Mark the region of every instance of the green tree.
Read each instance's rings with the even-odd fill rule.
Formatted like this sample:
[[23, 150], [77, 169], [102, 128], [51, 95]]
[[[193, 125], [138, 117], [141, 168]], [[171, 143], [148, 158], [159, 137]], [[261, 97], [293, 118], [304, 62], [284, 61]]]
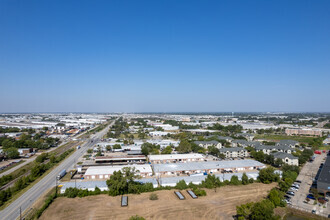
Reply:
[[268, 196], [269, 200], [273, 203], [275, 207], [277, 207], [281, 205], [281, 197], [279, 191], [277, 189], [273, 188], [270, 192]]
[[249, 184], [249, 180], [248, 177], [245, 172], [244, 172], [242, 176], [242, 184], [245, 185]]
[[243, 204], [240, 206], [236, 206], [236, 210], [238, 218], [239, 219], [249, 219], [252, 212], [252, 207], [253, 209], [254, 203], [252, 202], [244, 204]]
[[192, 151], [191, 146], [191, 144], [186, 140], [182, 140], [176, 150], [180, 153], [188, 153]]
[[232, 185], [240, 185], [241, 183], [241, 181], [239, 181], [238, 177], [235, 175], [234, 174], [231, 178], [230, 183]]
[[275, 174], [274, 172], [274, 168], [270, 167], [266, 167], [268, 168], [265, 168], [261, 170], [260, 169], [259, 176], [259, 180], [263, 183], [268, 184], [272, 182], [278, 181], [279, 179], [279, 175]]
[[135, 168], [128, 167], [124, 167], [122, 170], [118, 171], [116, 171], [111, 175], [109, 180], [107, 180], [107, 184], [109, 189], [109, 195], [114, 196], [118, 195], [122, 195], [129, 192], [129, 186], [135, 181], [133, 180], [138, 178]]
[[267, 199], [263, 200], [263, 201], [255, 203], [252, 209], [250, 219], [255, 220], [270, 220], [274, 218], [273, 213], [274, 215], [274, 204], [269, 200]]
[[115, 144], [114, 146], [113, 144], [113, 149], [121, 149], [123, 148], [119, 145], [121, 144]]
[[204, 181], [203, 179], [201, 186], [210, 189], [214, 188], [219, 187], [222, 185], [220, 179], [213, 174], [214, 175], [208, 174], [206, 178], [205, 179]]
[[188, 186], [184, 180], [180, 180], [176, 185], [175, 188], [178, 189], [183, 190], [188, 188]]
[[9, 159], [14, 159], [19, 158], [19, 153], [17, 149], [13, 147], [11, 147], [7, 149], [4, 149], [5, 154], [6, 154]]
[[171, 154], [172, 152], [172, 147], [170, 146], [166, 146], [168, 147], [164, 148], [164, 151], [163, 149], [162, 154]]

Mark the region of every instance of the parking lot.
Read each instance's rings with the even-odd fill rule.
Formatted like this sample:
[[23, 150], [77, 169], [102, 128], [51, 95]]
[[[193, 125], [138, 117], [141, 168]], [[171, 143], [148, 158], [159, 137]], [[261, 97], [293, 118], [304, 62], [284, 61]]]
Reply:
[[299, 190], [295, 192], [295, 194], [291, 199], [291, 207], [297, 209], [311, 213], [313, 209], [314, 210], [316, 211], [316, 214], [327, 217], [330, 213], [330, 208], [327, 202], [323, 205], [319, 205], [319, 204], [314, 205], [314, 200], [311, 199], [308, 203], [306, 200], [306, 197], [309, 193], [310, 187], [311, 187], [313, 183], [313, 179], [314, 179], [319, 169], [321, 163], [323, 163], [326, 157], [326, 153], [319, 155], [315, 155], [315, 160], [312, 162], [307, 162], [301, 170], [297, 180], [301, 181]]

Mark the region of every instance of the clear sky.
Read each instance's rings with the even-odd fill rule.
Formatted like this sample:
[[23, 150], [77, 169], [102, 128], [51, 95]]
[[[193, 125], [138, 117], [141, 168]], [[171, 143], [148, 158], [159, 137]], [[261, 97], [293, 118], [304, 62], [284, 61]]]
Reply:
[[280, 0], [248, 0], [221, 0], [207, 1], [156, 0], [146, 1], [140, 0], [124, 1], [40, 0], [0, 0], [0, 112], [66, 112], [70, 111], [123, 112], [220, 111], [330, 111], [330, 1]]

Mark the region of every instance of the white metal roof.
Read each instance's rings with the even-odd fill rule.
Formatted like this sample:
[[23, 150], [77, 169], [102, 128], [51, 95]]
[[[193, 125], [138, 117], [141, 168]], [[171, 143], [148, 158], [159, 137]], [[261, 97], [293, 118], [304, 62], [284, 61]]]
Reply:
[[152, 173], [152, 171], [151, 166], [147, 164], [142, 164], [144, 165], [126, 165], [108, 166], [95, 166], [89, 167], [86, 171], [85, 175], [112, 175], [114, 171], [118, 171], [125, 167], [135, 167], [135, 169], [142, 173]]
[[149, 155], [148, 157], [150, 161], [157, 160], [166, 160], [183, 159], [202, 159], [204, 158], [202, 154], [164, 154], [160, 155]]
[[229, 169], [234, 168], [255, 167], [261, 167], [265, 166], [265, 165], [257, 161], [248, 159], [247, 160], [243, 160], [221, 161], [199, 162], [180, 163], [162, 164], [152, 164], [153, 168], [156, 173], [161, 172], [167, 172], [186, 171], [202, 170], [217, 169]]

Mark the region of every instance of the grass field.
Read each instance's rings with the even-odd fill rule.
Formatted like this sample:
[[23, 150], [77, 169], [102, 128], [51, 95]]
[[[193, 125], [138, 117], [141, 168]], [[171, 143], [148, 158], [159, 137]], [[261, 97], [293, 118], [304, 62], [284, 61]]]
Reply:
[[310, 137], [296, 136], [278, 135], [270, 135], [264, 134], [266, 135], [257, 135], [256, 134], [255, 139], [263, 139], [273, 141], [288, 140], [294, 140], [303, 143], [310, 144], [313, 140], [316, 137]]
[[181, 201], [173, 194], [174, 190], [155, 191], [159, 199], [153, 201], [149, 200], [150, 193], [145, 193], [138, 195], [128, 195], [128, 207], [120, 207], [120, 196], [112, 197], [105, 195], [92, 196], [81, 198], [76, 198], [72, 199], [63, 197], [57, 198], [43, 214], [40, 219], [43, 220], [49, 220], [90, 219], [128, 219], [132, 216], [138, 215], [148, 219], [232, 219], [232, 216], [236, 214], [236, 206], [245, 203], [253, 201], [259, 201], [267, 195], [271, 188], [275, 187], [277, 183], [267, 184], [256, 183], [251, 185], [241, 186], [229, 186], [218, 188], [216, 192], [213, 190], [206, 190], [207, 196], [196, 199], [192, 199], [185, 191], [181, 191], [187, 199]]

